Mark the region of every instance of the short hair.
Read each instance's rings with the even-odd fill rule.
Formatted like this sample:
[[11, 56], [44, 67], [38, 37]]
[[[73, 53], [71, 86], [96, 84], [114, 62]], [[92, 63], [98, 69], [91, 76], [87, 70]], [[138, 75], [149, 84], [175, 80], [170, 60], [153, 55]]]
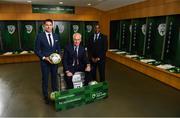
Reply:
[[80, 40], [82, 36], [80, 33], [74, 33], [73, 35], [73, 39], [75, 39], [75, 37], [79, 36]]
[[51, 22], [53, 25], [53, 20], [51, 19], [47, 19], [44, 21], [44, 25], [46, 22]]

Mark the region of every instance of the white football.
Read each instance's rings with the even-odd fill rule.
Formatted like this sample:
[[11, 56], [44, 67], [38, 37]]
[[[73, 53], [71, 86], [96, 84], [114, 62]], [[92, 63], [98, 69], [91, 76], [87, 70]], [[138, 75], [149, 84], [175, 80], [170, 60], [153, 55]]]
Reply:
[[99, 83], [96, 81], [92, 81], [87, 84], [92, 85], [94, 85]]
[[61, 62], [61, 56], [60, 55], [56, 53], [52, 53], [49, 58], [50, 58], [50, 59], [53, 64], [57, 64]]

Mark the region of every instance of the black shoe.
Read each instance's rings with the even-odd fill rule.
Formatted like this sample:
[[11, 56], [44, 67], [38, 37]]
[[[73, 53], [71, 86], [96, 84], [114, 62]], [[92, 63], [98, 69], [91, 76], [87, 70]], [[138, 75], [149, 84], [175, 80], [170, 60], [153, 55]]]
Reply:
[[49, 104], [50, 102], [49, 98], [47, 97], [44, 98], [45, 104]]

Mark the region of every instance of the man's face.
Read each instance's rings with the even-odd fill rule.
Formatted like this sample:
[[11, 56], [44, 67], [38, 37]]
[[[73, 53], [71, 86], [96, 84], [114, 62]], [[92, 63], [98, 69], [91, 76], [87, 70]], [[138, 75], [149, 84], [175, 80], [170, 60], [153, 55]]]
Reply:
[[81, 41], [81, 37], [78, 35], [76, 35], [73, 40], [75, 46], [79, 46]]
[[101, 26], [97, 25], [95, 27], [95, 33], [99, 33], [100, 31], [100, 27]]
[[53, 25], [50, 21], [46, 21], [44, 25], [45, 29], [45, 31], [50, 33], [51, 31], [52, 33]]

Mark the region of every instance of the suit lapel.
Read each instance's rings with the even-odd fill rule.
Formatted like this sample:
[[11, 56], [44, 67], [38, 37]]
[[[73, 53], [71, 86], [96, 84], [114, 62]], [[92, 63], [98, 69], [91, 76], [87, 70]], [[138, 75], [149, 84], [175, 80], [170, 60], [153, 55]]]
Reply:
[[53, 47], [57, 41], [55, 36], [56, 35], [52, 33], [53, 37], [54, 45], [53, 43]]
[[45, 40], [44, 40], [48, 46], [50, 46], [45, 32], [43, 33], [44, 35]]

